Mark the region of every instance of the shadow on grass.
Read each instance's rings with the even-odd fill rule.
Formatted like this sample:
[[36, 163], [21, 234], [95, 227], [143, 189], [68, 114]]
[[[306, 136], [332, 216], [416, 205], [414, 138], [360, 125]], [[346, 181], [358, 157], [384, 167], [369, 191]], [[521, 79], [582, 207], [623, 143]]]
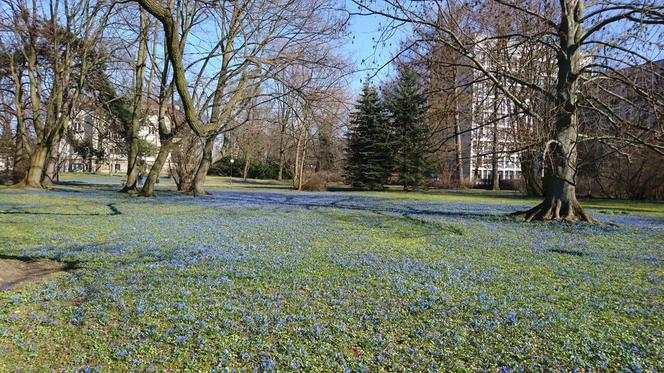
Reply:
[[115, 203], [110, 203], [105, 205], [109, 209], [109, 213], [67, 213], [45, 212], [40, 212], [20, 210], [6, 210], [0, 211], [0, 214], [7, 215], [15, 214], [20, 215], [40, 215], [63, 216], [113, 216], [122, 215], [122, 212], [117, 208]]
[[549, 249], [548, 252], [554, 253], [568, 255], [577, 256], [581, 257], [586, 255], [583, 252], [575, 250], [571, 250], [553, 249]]
[[419, 221], [422, 223], [430, 223], [418, 218], [421, 217], [452, 217], [481, 218], [490, 218], [501, 219], [502, 215], [478, 212], [456, 211], [429, 210], [419, 209], [409, 206], [400, 206], [395, 204], [393, 207], [371, 206], [367, 204], [367, 198], [375, 201], [375, 197], [350, 196], [343, 198], [332, 200], [326, 200], [326, 196], [324, 195], [318, 197], [324, 199], [316, 201], [317, 197], [303, 195], [286, 195], [278, 193], [263, 194], [259, 195], [252, 193], [251, 195], [240, 192], [227, 192], [222, 195], [218, 194], [213, 195], [214, 199], [220, 202], [229, 202], [235, 204], [247, 203], [262, 206], [285, 207], [296, 207], [311, 210], [323, 208], [331, 208], [351, 211], [372, 212], [378, 214], [383, 214], [385, 213], [400, 216], [406, 219]]

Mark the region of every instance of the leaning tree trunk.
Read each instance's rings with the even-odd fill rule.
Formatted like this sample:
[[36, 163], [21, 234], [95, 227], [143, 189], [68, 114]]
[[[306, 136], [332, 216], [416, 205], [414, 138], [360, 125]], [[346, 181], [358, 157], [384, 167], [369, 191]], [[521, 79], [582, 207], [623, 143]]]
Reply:
[[[132, 135], [131, 139], [129, 152], [128, 156], [128, 160], [127, 179], [125, 185], [120, 192], [125, 193], [129, 193], [137, 191], [137, 180], [139, 172], [138, 162], [139, 142], [138, 131], [133, 129], [132, 130]], [[133, 133], [136, 133], [135, 137]]]
[[155, 195], [154, 191], [155, 185], [158, 179], [162, 169], [168, 157], [172, 148], [173, 143], [172, 139], [170, 140], [162, 140], [161, 146], [159, 150], [158, 154], [151, 168], [140, 194], [146, 197], [154, 197]]
[[580, 220], [588, 222], [594, 222], [593, 218], [583, 210], [576, 198], [577, 147], [578, 125], [577, 105], [579, 86], [578, 80], [581, 69], [582, 55], [580, 49], [580, 44], [584, 35], [582, 26], [583, 12], [583, 0], [569, 0], [562, 2], [561, 17], [559, 32], [561, 50], [558, 55], [558, 80], [556, 88], [556, 103], [558, 108], [555, 126], [555, 138], [548, 141], [544, 149], [545, 176], [543, 182], [545, 200], [528, 211], [518, 212], [512, 215], [527, 221], [561, 219], [567, 221], [573, 221]]
[[140, 172], [138, 159], [140, 138], [139, 136], [140, 126], [140, 112], [142, 108], [144, 82], [146, 70], [146, 63], [148, 51], [147, 46], [149, 35], [150, 23], [142, 8], [140, 10], [140, 23], [141, 27], [139, 37], [139, 45], [134, 70], [134, 93], [131, 118], [128, 129], [130, 144], [128, 159], [127, 180], [125, 185], [120, 192], [127, 193], [132, 193], [137, 192], [137, 180]]
[[193, 180], [193, 183], [191, 187], [191, 193], [195, 196], [210, 194], [205, 191], [204, 186], [205, 180], [210, 166], [212, 162], [212, 152], [216, 136], [213, 135], [208, 137], [205, 141], [202, 158]]

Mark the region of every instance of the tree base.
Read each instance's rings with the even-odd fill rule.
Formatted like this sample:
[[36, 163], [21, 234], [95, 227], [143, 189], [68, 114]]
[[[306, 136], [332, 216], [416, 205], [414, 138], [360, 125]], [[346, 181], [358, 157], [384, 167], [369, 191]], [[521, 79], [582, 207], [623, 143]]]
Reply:
[[10, 186], [11, 188], [24, 189], [33, 189], [40, 190], [47, 189], [49, 188], [45, 186], [40, 183], [35, 185], [27, 182], [24, 180]]
[[136, 195], [140, 197], [155, 198], [156, 196], [156, 195], [154, 191], [152, 192], [147, 192], [142, 191]]
[[556, 199], [554, 200], [546, 200], [529, 210], [516, 212], [509, 215], [512, 218], [516, 220], [523, 220], [527, 222], [536, 221], [549, 221], [556, 220], [568, 222], [572, 222], [581, 221], [591, 223], [595, 223], [597, 222], [590, 214], [586, 213], [577, 201], [569, 202]]
[[131, 195], [135, 195], [139, 193], [139, 192], [138, 188], [134, 187], [129, 187], [125, 185], [122, 189], [117, 192], [119, 193], [123, 193]]

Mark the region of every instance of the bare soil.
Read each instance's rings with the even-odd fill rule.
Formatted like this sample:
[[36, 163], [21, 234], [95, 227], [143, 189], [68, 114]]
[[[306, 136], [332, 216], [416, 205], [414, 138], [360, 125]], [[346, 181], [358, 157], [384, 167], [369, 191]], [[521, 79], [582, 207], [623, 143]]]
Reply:
[[62, 262], [45, 259], [35, 259], [27, 257], [19, 257], [0, 255], [0, 290], [19, 287], [32, 282], [44, 281], [58, 275], [75, 268], [75, 264], [70, 262]]

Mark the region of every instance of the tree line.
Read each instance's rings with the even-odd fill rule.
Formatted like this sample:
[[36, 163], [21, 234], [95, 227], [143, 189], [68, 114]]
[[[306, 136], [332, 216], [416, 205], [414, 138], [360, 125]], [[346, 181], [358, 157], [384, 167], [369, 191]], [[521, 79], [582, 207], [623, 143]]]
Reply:
[[[126, 154], [128, 166], [122, 192], [153, 197], [158, 176], [167, 168], [181, 192], [202, 195], [208, 173], [230, 174], [232, 158], [238, 175], [289, 178], [296, 190], [308, 189], [310, 184], [344, 179], [354, 187], [376, 189], [395, 182], [409, 189], [435, 180], [445, 186], [466, 187], [484, 179], [493, 189], [500, 188], [499, 166], [518, 161], [521, 186], [528, 194], [544, 196], [542, 204], [516, 215], [527, 220], [593, 220], [578, 203], [577, 195], [581, 190], [613, 197], [640, 198], [664, 194], [660, 161], [664, 153], [662, 33], [664, 7], [656, 1], [588, 3], [582, 0], [539, 0], [522, 3], [500, 0], [428, 2], [353, 0], [349, 5], [321, 0], [251, 0], [215, 2], [197, 0], [69, 1], [1, 0], [0, 19], [0, 157], [16, 186], [49, 187], [60, 171], [65, 142], [80, 157], [111, 165], [116, 154]], [[349, 20], [380, 16], [383, 37], [408, 29], [403, 45], [391, 61], [397, 68], [397, 77], [382, 84], [381, 89], [366, 84], [353, 110], [347, 85], [354, 68], [340, 53]], [[141, 138], [141, 130], [149, 126], [159, 140], [158, 148]], [[95, 137], [83, 141], [79, 136], [81, 122], [95, 129]], [[137, 185], [138, 175], [148, 171], [144, 186]], [[147, 171], [144, 157], [155, 158]]]

